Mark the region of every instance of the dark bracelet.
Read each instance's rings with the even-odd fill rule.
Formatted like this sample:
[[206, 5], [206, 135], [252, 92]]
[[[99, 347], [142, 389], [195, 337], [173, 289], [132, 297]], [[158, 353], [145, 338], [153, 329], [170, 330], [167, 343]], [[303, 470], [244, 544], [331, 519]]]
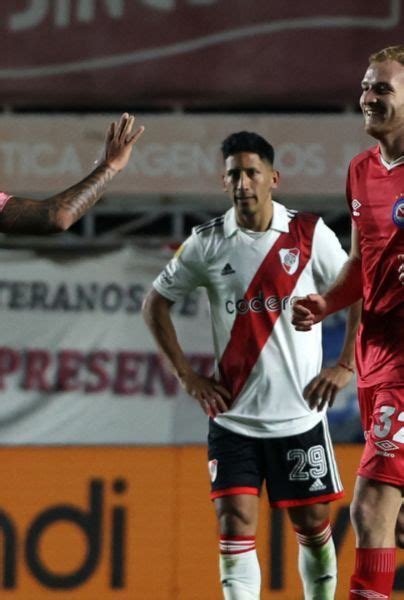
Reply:
[[355, 373], [355, 369], [346, 363], [340, 361], [339, 363], [338, 361], [338, 366], [339, 366], [351, 372], [351, 373]]

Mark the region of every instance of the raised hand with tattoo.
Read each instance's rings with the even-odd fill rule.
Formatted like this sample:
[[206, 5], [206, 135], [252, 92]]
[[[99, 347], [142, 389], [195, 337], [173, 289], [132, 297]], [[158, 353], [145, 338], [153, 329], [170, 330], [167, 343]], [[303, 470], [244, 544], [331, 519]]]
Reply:
[[63, 191], [43, 200], [37, 200], [13, 196], [0, 192], [0, 231], [5, 233], [40, 234], [58, 233], [66, 230], [79, 219], [98, 201], [105, 191], [108, 184], [117, 173], [125, 168], [130, 158], [133, 147], [143, 132], [143, 126], [133, 131], [135, 117], [124, 112], [117, 123], [112, 122], [107, 131], [103, 158], [99, 165], [86, 177], [82, 181]]

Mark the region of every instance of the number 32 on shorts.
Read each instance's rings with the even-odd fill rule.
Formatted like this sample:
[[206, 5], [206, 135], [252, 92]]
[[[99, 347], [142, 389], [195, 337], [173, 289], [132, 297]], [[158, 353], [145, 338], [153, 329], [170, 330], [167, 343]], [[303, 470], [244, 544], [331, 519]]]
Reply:
[[[382, 439], [388, 437], [396, 419], [399, 422], [404, 422], [404, 411], [400, 412], [397, 417], [394, 416], [397, 411], [396, 407], [386, 405], [382, 405], [379, 410], [374, 416], [374, 420], [373, 431], [376, 437]], [[400, 427], [397, 432], [393, 436], [391, 440], [400, 443], [404, 443], [404, 427]]]

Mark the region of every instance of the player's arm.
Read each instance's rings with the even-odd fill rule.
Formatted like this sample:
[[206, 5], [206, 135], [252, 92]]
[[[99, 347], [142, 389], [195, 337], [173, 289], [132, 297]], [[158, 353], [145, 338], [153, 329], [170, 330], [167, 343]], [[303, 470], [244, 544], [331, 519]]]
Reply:
[[326, 315], [336, 312], [348, 306], [361, 299], [363, 295], [363, 291], [361, 269], [361, 258], [359, 242], [359, 234], [357, 228], [353, 225], [351, 236], [351, 250], [349, 258], [343, 267], [335, 282], [324, 295], [324, 299], [327, 305], [327, 311]]
[[129, 160], [133, 146], [143, 132], [143, 126], [132, 132], [135, 118], [125, 112], [117, 123], [111, 123], [106, 136], [104, 156], [100, 164], [85, 178], [75, 185], [55, 195], [43, 200], [36, 200], [12, 196], [7, 202], [3, 210], [0, 214], [0, 231], [6, 233], [41, 234], [58, 233], [66, 230], [79, 219], [96, 203], [106, 190], [108, 184], [118, 172], [125, 168]]
[[293, 305], [293, 312], [292, 321], [297, 331], [307, 331], [311, 329], [312, 325], [319, 322], [329, 315], [351, 305], [362, 298], [363, 293], [361, 271], [361, 259], [358, 232], [355, 226], [352, 229], [352, 237], [351, 252], [349, 258], [342, 268], [335, 282], [323, 295], [315, 294], [310, 294], [304, 298], [300, 298], [295, 301]]
[[321, 371], [306, 387], [303, 394], [312, 409], [316, 408], [320, 411], [327, 406], [331, 407], [334, 403], [337, 393], [349, 384], [354, 374], [355, 368], [354, 353], [356, 333], [359, 325], [362, 305], [362, 301], [360, 300], [350, 306], [347, 316], [345, 330], [345, 336], [343, 346], [337, 364], [334, 366], [323, 368]]
[[160, 350], [167, 360], [172, 371], [188, 394], [195, 398], [207, 415], [213, 417], [227, 410], [226, 399], [231, 400], [230, 393], [214, 379], [201, 376], [193, 370], [179, 343], [170, 312], [173, 302], [161, 295], [153, 288], [146, 297], [142, 309], [143, 316]]

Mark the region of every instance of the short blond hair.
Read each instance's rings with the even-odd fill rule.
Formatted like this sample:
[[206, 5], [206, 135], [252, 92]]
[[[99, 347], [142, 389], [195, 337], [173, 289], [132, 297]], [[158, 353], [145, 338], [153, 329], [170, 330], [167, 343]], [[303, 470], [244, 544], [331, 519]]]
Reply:
[[376, 62], [383, 62], [387, 60], [392, 60], [398, 62], [404, 66], [404, 46], [400, 45], [395, 46], [391, 46], [383, 49], [370, 55], [369, 59], [369, 63]]

